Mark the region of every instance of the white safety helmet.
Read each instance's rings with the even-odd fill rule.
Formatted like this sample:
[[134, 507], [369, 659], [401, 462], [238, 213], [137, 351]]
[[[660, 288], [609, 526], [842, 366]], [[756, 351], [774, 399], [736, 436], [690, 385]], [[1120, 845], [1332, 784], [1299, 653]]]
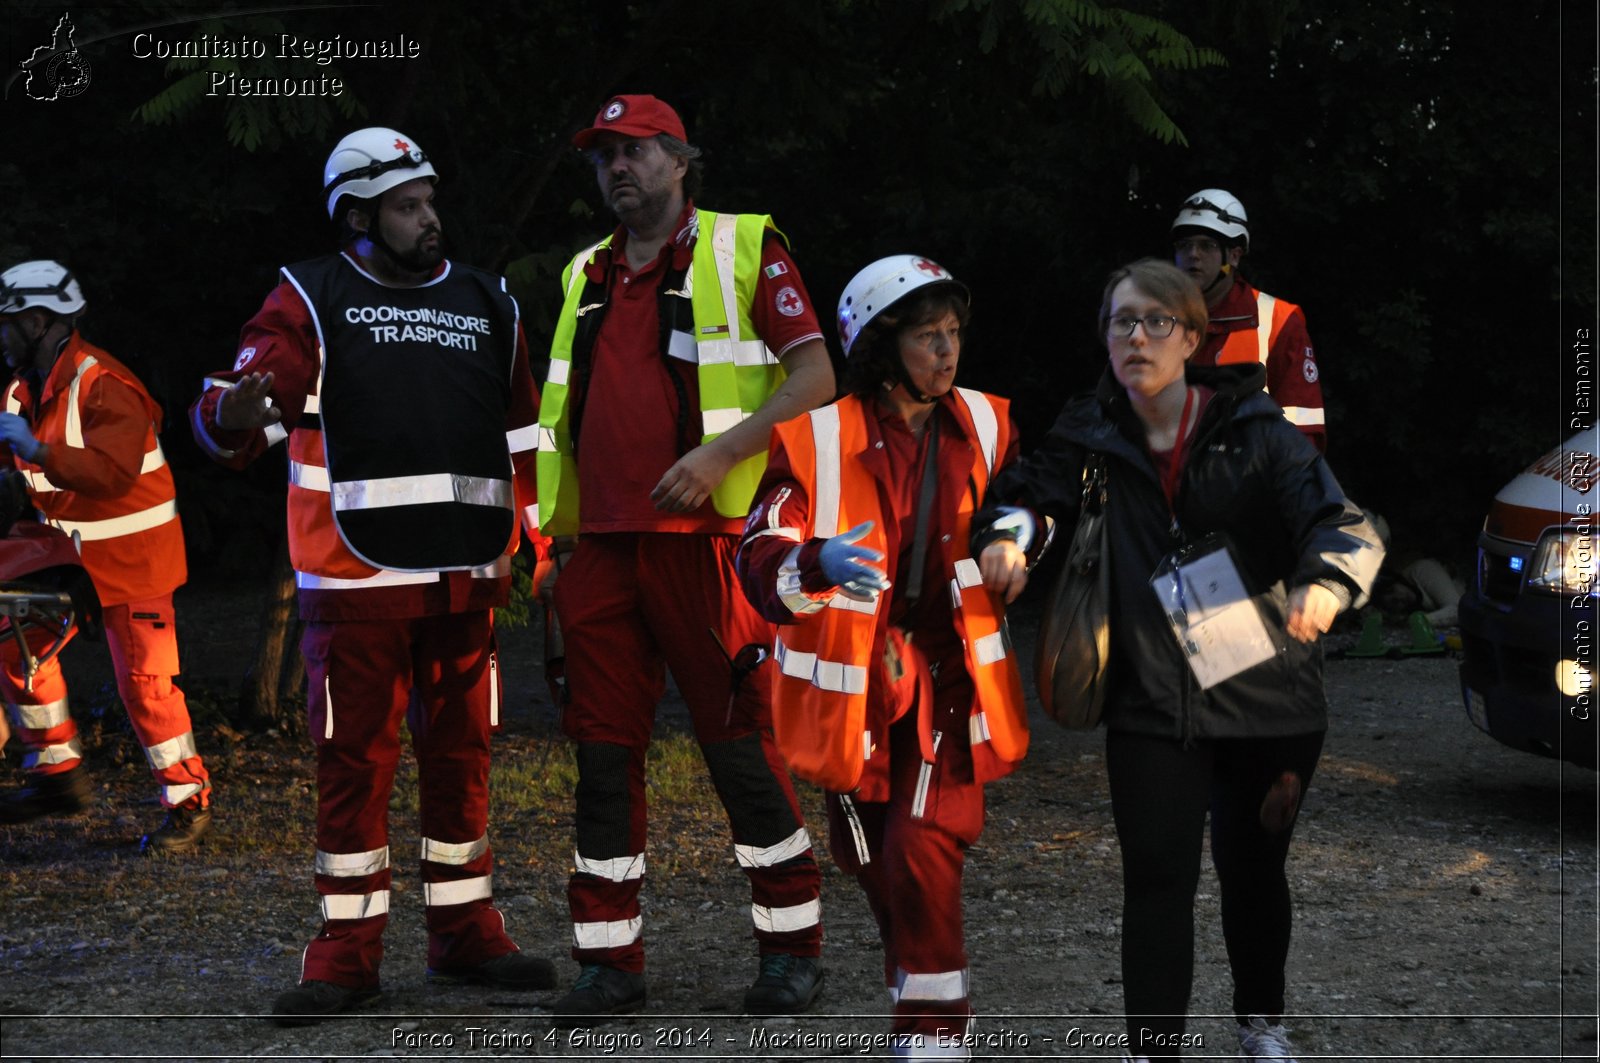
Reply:
[[361, 199], [375, 198], [391, 188], [416, 178], [427, 177], [437, 181], [438, 176], [420, 147], [412, 139], [393, 129], [385, 127], [368, 127], [348, 134], [334, 148], [324, 167], [324, 189], [330, 219], [335, 218], [338, 199], [346, 194]]
[[85, 308], [86, 303], [77, 280], [66, 267], [52, 260], [31, 260], [13, 266], [0, 275], [0, 314], [14, 313], [30, 307], [42, 308], [64, 315], [76, 314]]
[[1186, 200], [1172, 224], [1171, 231], [1175, 232], [1181, 228], [1199, 228], [1219, 234], [1230, 242], [1239, 241], [1248, 251], [1249, 243], [1248, 220], [1244, 206], [1238, 199], [1226, 190], [1212, 188], [1202, 190], [1192, 195]]
[[967, 287], [936, 262], [920, 255], [900, 254], [879, 259], [858, 272], [845, 287], [838, 303], [837, 326], [843, 351], [847, 357], [864, 328], [884, 311], [912, 292], [932, 284], [949, 284], [958, 289], [963, 300], [971, 303]]

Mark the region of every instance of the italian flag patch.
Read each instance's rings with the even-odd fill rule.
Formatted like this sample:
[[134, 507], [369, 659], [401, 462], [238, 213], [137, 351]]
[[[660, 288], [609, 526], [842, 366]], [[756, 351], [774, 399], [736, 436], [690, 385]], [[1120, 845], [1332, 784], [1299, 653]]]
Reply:
[[764, 268], [765, 276], [770, 279], [783, 275], [787, 272], [786, 265], [781, 262], [774, 262]]

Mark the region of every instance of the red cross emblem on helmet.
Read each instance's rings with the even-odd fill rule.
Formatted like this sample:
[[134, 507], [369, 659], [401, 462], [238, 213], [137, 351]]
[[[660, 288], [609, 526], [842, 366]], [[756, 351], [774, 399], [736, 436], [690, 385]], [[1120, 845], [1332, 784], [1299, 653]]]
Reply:
[[410, 151], [411, 147], [409, 144], [402, 139], [397, 138], [394, 145], [396, 150], [405, 153]]
[[936, 263], [924, 258], [919, 258], [912, 263], [918, 271], [925, 273], [936, 278], [941, 278], [946, 276], [946, 271]]

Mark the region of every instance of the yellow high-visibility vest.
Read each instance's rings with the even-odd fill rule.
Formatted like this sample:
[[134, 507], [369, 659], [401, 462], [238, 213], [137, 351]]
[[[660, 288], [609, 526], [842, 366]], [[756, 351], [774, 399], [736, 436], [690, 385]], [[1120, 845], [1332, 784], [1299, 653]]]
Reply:
[[[701, 443], [709, 442], [758, 410], [787, 376], [782, 366], [755, 331], [750, 312], [760, 274], [762, 243], [768, 229], [782, 237], [768, 215], [725, 215], [696, 209], [697, 234], [683, 294], [691, 300], [694, 334], [675, 331], [669, 339], [669, 355], [697, 364], [701, 411]], [[553, 336], [548, 377], [541, 398], [537, 460], [539, 528], [552, 536], [578, 532], [578, 478], [570, 431], [569, 377], [573, 344], [580, 316], [599, 309], [603, 304], [580, 305], [586, 287], [584, 268], [611, 240], [610, 236], [576, 255], [563, 272], [564, 303]], [[736, 464], [710, 495], [717, 513], [736, 519], [745, 516], [765, 467], [765, 451]]]

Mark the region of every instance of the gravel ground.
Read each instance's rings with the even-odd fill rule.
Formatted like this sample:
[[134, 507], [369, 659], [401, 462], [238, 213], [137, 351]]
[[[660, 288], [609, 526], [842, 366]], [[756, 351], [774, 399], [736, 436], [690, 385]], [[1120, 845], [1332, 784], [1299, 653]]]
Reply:
[[[646, 1059], [830, 1059], [885, 1053], [872, 1039], [886, 1029], [877, 936], [860, 892], [824, 858], [827, 985], [813, 1013], [793, 1020], [753, 1020], [736, 1013], [755, 966], [745, 888], [708, 793], [657, 800], [645, 908], [651, 1002], [643, 1015], [580, 1034], [552, 1033], [546, 1013], [557, 993], [518, 994], [426, 985], [420, 891], [413, 866], [397, 863], [383, 997], [370, 1011], [307, 1029], [281, 1029], [261, 1019], [273, 995], [296, 980], [302, 946], [319, 922], [310, 877], [311, 763], [305, 742], [202, 724], [199, 737], [217, 780], [219, 830], [198, 859], [146, 862], [134, 852], [137, 836], [157, 819], [138, 748], [109, 715], [91, 747], [100, 800], [86, 817], [1, 829], [0, 1059], [290, 1059], [534, 1057]], [[1331, 730], [1319, 774], [1307, 796], [1289, 868], [1298, 908], [1287, 1019], [1304, 1059], [1595, 1059], [1597, 984], [1596, 774], [1503, 748], [1470, 726], [1460, 706], [1453, 660], [1330, 660]], [[1040, 719], [1028, 763], [990, 790], [989, 827], [967, 863], [968, 938], [981, 1054], [988, 1058], [1118, 1058], [1120, 867], [1103, 770], [1103, 735], [1066, 732]], [[569, 805], [555, 801], [493, 821], [499, 901], [522, 947], [566, 960], [564, 887], [571, 852]], [[230, 688], [249, 640], [224, 637], [229, 613], [254, 617], [256, 604], [219, 591], [185, 590], [178, 603], [190, 691]], [[1199, 890], [1191, 1058], [1231, 1058], [1236, 1049], [1213, 876]], [[512, 715], [496, 756], [505, 767], [547, 754], [536, 631], [505, 635]], [[105, 682], [103, 646], [69, 648], [76, 705]], [[399, 802], [391, 829], [397, 853], [414, 845], [415, 817]], [[230, 809], [248, 809], [255, 833], [229, 832]]]

